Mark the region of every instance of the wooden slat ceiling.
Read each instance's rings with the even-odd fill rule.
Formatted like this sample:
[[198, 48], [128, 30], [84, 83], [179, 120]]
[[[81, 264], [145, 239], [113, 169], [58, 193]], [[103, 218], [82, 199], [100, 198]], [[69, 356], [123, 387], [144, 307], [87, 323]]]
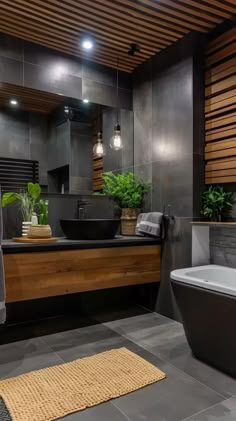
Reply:
[[0, 83], [0, 107], [8, 107], [10, 99], [15, 98], [19, 103], [18, 108], [22, 110], [43, 113], [47, 114], [51, 112], [61, 104], [65, 101], [65, 97], [59, 95], [47, 93], [13, 85], [2, 83]]
[[[130, 73], [139, 64], [184, 36], [191, 31], [207, 32], [226, 19], [231, 19], [236, 13], [236, 0], [88, 0], [0, 0], [0, 31], [11, 35], [80, 57], [85, 57], [96, 62], [116, 68], [117, 57], [121, 58], [119, 68]], [[80, 48], [80, 38], [83, 33], [88, 33], [96, 39], [96, 47], [94, 51], [86, 55]], [[142, 50], [135, 57], [131, 57], [127, 53], [131, 43], [137, 43]]]

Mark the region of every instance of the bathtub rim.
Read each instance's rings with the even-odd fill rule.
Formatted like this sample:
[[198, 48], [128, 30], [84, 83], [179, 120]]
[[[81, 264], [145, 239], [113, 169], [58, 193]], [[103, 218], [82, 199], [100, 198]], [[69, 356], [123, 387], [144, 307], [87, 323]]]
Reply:
[[[212, 291], [236, 297], [236, 269], [225, 266], [211, 264], [209, 265], [198, 266], [179, 269], [173, 270], [170, 274], [171, 280], [176, 281], [184, 285], [192, 286], [208, 290], [208, 291]], [[224, 269], [224, 271], [235, 271], [235, 285], [234, 287], [212, 282], [214, 281], [204, 280], [200, 278], [189, 276], [189, 273], [194, 272], [198, 270], [203, 270], [206, 269]], [[188, 273], [188, 275], [185, 274]]]

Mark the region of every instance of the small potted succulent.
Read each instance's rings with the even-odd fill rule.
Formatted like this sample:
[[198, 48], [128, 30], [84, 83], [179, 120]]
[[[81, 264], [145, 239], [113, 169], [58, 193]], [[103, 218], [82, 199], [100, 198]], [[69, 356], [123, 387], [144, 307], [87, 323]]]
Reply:
[[201, 215], [202, 215], [212, 221], [216, 222], [220, 222], [224, 213], [228, 210], [232, 208], [233, 204], [233, 193], [225, 191], [223, 186], [215, 185], [217, 186], [211, 186], [202, 194], [202, 198]]
[[38, 224], [32, 224], [29, 229], [28, 233], [28, 237], [31, 238], [36, 238], [40, 239], [41, 238], [50, 238], [52, 235], [52, 233], [50, 225], [48, 225], [48, 200], [40, 199], [36, 206], [38, 211]]
[[2, 199], [2, 208], [14, 203], [17, 203], [21, 212], [23, 220], [22, 225], [22, 236], [27, 238], [29, 228], [32, 223], [32, 216], [38, 199], [41, 193], [41, 189], [40, 184], [36, 183], [28, 182], [26, 191], [20, 192], [19, 193], [15, 192], [7, 192], [3, 194]]
[[117, 201], [122, 211], [121, 218], [121, 235], [135, 235], [135, 232], [138, 214], [139, 214], [142, 206], [145, 193], [149, 190], [149, 185], [146, 183], [139, 177], [130, 172], [122, 174], [115, 174], [112, 172], [108, 172], [103, 174], [103, 193], [111, 196]]

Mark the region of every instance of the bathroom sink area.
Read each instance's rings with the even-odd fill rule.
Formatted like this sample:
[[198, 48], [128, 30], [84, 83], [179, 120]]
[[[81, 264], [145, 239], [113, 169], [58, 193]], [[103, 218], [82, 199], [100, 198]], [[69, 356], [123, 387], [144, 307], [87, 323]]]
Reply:
[[117, 232], [120, 223], [120, 219], [64, 219], [60, 221], [61, 227], [66, 238], [73, 240], [102, 240], [113, 239]]

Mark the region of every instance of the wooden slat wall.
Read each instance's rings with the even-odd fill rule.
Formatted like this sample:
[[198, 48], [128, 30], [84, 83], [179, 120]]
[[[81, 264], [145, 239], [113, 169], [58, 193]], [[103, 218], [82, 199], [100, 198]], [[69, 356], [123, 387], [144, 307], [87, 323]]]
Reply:
[[206, 134], [205, 139], [206, 143], [205, 148], [205, 158], [206, 162], [205, 173], [205, 180], [206, 184], [216, 184], [236, 182], [236, 26], [217, 38], [208, 45], [206, 61], [205, 86], [205, 126]]
[[[118, 55], [120, 59], [120, 69], [130, 72], [141, 63], [192, 31], [207, 32], [226, 19], [231, 19], [236, 13], [236, 7], [235, 0], [111, 0], [46, 0], [0, 0], [0, 31], [39, 44], [73, 55], [86, 58], [108, 66], [116, 68]], [[80, 35], [87, 32], [96, 38], [96, 47], [92, 54], [85, 54], [80, 48]], [[134, 57], [127, 54], [131, 43], [138, 43], [142, 50]]]

